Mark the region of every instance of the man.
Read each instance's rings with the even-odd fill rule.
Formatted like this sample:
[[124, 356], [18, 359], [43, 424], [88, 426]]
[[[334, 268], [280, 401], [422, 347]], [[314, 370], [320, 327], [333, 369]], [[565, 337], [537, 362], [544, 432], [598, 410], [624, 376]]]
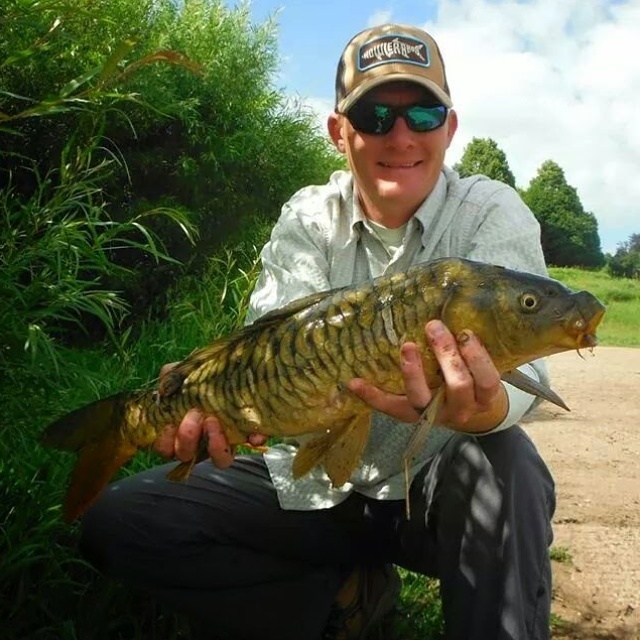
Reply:
[[[294, 481], [290, 470], [296, 444], [277, 445], [263, 455], [234, 457], [217, 418], [192, 409], [179, 426], [170, 426], [155, 445], [162, 454], [188, 460], [205, 434], [212, 462], [199, 463], [187, 484], [169, 483], [165, 465], [112, 485], [85, 517], [82, 544], [87, 556], [100, 568], [203, 620], [213, 638], [294, 640], [371, 637], [398, 597], [399, 581], [394, 564], [440, 578], [447, 639], [516, 639], [548, 637], [551, 589], [548, 551], [554, 505], [553, 482], [535, 447], [516, 423], [531, 406], [532, 397], [503, 383], [486, 351], [474, 335], [453, 336], [443, 324], [435, 320], [424, 327], [445, 379], [446, 398], [412, 475], [410, 521], [405, 516], [402, 456], [415, 422], [431, 398], [415, 344], [401, 346], [405, 395], [390, 395], [362, 380], [347, 381], [350, 389], [377, 410], [361, 464], [344, 486], [336, 490], [320, 470]], [[545, 274], [537, 222], [512, 188], [479, 176], [463, 179], [444, 165], [444, 157], [458, 126], [441, 55], [433, 38], [418, 28], [385, 24], [359, 33], [349, 42], [338, 64], [335, 110], [327, 121], [331, 140], [348, 161], [350, 172], [336, 172], [326, 185], [303, 188], [285, 206], [261, 257], [263, 268], [250, 302], [249, 321], [303, 295], [403, 270], [416, 263], [444, 256], [460, 256]], [[544, 364], [538, 362], [522, 367], [528, 375], [546, 381]]]

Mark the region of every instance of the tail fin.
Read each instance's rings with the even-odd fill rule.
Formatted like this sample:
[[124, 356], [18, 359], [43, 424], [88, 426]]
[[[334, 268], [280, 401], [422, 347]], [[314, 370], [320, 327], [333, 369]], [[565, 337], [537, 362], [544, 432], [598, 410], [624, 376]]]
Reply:
[[78, 451], [88, 443], [101, 439], [110, 434], [115, 434], [123, 421], [126, 405], [133, 395], [129, 392], [122, 392], [91, 403], [64, 415], [47, 427], [41, 437], [43, 445], [56, 449], [68, 451]]
[[116, 471], [136, 453], [138, 447], [125, 437], [123, 427], [126, 406], [132, 395], [126, 392], [98, 401], [69, 413], [47, 427], [42, 436], [42, 443], [50, 447], [79, 453], [63, 506], [63, 516], [66, 522], [72, 522], [91, 505]]

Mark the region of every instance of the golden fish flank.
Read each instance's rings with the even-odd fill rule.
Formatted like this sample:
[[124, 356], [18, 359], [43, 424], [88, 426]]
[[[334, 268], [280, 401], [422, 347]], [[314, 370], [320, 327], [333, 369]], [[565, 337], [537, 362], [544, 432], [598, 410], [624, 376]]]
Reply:
[[[262, 319], [191, 354], [164, 378], [155, 392], [122, 393], [65, 415], [45, 430], [44, 441], [52, 447], [79, 451], [79, 458], [65, 503], [65, 517], [72, 520], [90, 504], [114, 472], [138, 448], [151, 445], [159, 431], [168, 423], [178, 423], [189, 408], [198, 407], [219, 416], [231, 445], [244, 442], [248, 434], [257, 431], [266, 435], [295, 436], [313, 434], [299, 449], [293, 467], [297, 477], [321, 464], [336, 487], [346, 482], [359, 461], [369, 433], [371, 409], [346, 389], [346, 382], [359, 376], [390, 392], [401, 393], [403, 389], [399, 368], [400, 345], [407, 340], [420, 344], [425, 372], [432, 389], [443, 384], [434, 356], [427, 346], [423, 327], [428, 320], [440, 317], [455, 334], [466, 328], [478, 334], [505, 380], [562, 406], [562, 401], [550, 390], [512, 370], [523, 363], [566, 350], [595, 346], [595, 331], [605, 309], [589, 292], [573, 292], [557, 281], [464, 259], [443, 259], [415, 266], [405, 272], [380, 278], [353, 287], [314, 294], [265, 315]], [[425, 430], [417, 429], [407, 460], [420, 446]], [[193, 462], [179, 466], [173, 476], [187, 475]]]

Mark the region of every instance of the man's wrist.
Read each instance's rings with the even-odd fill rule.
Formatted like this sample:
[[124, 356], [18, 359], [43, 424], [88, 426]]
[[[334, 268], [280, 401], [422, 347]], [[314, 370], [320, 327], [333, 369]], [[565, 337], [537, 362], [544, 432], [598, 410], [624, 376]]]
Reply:
[[[492, 433], [506, 429], [518, 423], [530, 408], [535, 399], [532, 395], [519, 389], [508, 383], [502, 382], [507, 398], [507, 410], [503, 420], [487, 431], [476, 433], [479, 435]], [[525, 364], [518, 368], [521, 372], [539, 382], [539, 376], [535, 368], [529, 364]]]

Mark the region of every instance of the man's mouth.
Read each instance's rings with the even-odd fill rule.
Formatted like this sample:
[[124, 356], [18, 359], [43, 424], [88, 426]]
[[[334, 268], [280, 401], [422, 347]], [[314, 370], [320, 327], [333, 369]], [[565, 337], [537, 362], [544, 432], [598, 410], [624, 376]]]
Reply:
[[418, 160], [419, 161], [404, 163], [393, 163], [379, 162], [379, 165], [385, 168], [398, 169], [409, 169], [419, 165], [422, 162]]

